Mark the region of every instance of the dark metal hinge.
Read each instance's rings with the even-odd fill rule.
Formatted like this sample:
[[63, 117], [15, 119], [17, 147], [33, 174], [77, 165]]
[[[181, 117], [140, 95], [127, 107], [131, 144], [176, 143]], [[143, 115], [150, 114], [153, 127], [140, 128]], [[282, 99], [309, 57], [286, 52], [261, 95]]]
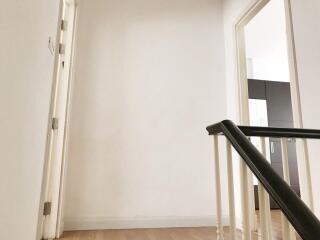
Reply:
[[62, 20], [61, 23], [61, 29], [62, 31], [66, 31], [67, 29], [67, 25], [68, 25], [66, 20]]
[[60, 43], [59, 46], [59, 54], [64, 54], [65, 52], [65, 48], [64, 44]]
[[45, 202], [44, 204], [43, 215], [46, 216], [47, 216], [51, 214], [51, 204], [52, 206], [51, 202]]
[[52, 130], [57, 130], [59, 126], [59, 123], [58, 118], [52, 118]]

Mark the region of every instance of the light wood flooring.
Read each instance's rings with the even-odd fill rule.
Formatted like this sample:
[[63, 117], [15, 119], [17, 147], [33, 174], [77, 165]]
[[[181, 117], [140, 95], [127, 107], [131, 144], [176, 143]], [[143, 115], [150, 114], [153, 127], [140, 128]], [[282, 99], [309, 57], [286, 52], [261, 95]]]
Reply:
[[[107, 230], [87, 231], [83, 231], [65, 232], [61, 239], [64, 240], [213, 240], [217, 239], [216, 236], [216, 229], [213, 227], [205, 227], [201, 228], [180, 228], [158, 229], [145, 229], [123, 230]], [[273, 240], [278, 240], [282, 239], [281, 234], [281, 216], [279, 211], [272, 211]], [[225, 240], [229, 240], [228, 227], [224, 228], [225, 236]], [[255, 231], [252, 234], [252, 240], [258, 239], [258, 235]], [[241, 239], [240, 232], [238, 238]]]

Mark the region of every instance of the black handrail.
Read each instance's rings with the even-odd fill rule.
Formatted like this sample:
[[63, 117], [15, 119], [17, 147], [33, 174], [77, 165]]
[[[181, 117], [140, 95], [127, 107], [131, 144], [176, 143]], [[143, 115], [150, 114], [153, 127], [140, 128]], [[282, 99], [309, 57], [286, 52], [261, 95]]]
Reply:
[[239, 126], [240, 130], [247, 136], [271, 137], [275, 137], [294, 138], [315, 139], [320, 139], [320, 130], [308, 129], [288, 128], [265, 127], [263, 127], [241, 126]]
[[[226, 120], [219, 123], [206, 127], [210, 135], [224, 134], [245, 162], [252, 172], [262, 184], [266, 190], [278, 205], [289, 221], [301, 237], [305, 240], [320, 240], [320, 222], [307, 206], [296, 194], [290, 187], [272, 168], [266, 159], [248, 139], [239, 127], [237, 127], [231, 120]], [[282, 136], [280, 137], [285, 137], [288, 135]]]

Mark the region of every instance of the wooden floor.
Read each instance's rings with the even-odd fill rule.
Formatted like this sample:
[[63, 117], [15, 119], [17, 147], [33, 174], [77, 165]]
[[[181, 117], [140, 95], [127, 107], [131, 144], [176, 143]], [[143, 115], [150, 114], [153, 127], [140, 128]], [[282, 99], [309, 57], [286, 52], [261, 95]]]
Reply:
[[[89, 231], [85, 231], [65, 232], [61, 239], [64, 240], [212, 240], [216, 239], [216, 229], [213, 227], [205, 227], [203, 228], [182, 228], [160, 229], [146, 229], [124, 230], [109, 230]], [[282, 239], [281, 234], [281, 216], [279, 211], [272, 211], [273, 236], [272, 240], [278, 240]], [[224, 228], [225, 236], [225, 240], [229, 240], [230, 238], [228, 234], [228, 228]], [[252, 240], [258, 239], [258, 235], [255, 231], [252, 234]], [[240, 232], [238, 238], [241, 239]]]

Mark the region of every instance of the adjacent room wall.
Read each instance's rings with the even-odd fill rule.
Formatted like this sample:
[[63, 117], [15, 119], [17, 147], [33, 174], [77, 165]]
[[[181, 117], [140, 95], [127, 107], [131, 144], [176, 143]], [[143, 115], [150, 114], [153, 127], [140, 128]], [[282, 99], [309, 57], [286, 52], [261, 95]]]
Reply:
[[[76, 73], [71, 121], [65, 226], [69, 229], [194, 226], [215, 224], [214, 217], [215, 213], [212, 141], [207, 135], [205, 127], [226, 117], [226, 108], [222, 14], [220, 0], [123, 0], [92, 0], [80, 2], [80, 7]], [[225, 195], [222, 203], [227, 206]], [[222, 190], [226, 185], [224, 180]]]
[[285, 82], [289, 82], [290, 80], [289, 74], [288, 53], [286, 29], [286, 20], [284, 2], [283, 0], [272, 0], [251, 20], [245, 28], [246, 48], [246, 56], [250, 61], [248, 67], [251, 66], [251, 71], [247, 72], [248, 78], [261, 80]]
[[0, 77], [1, 81], [0, 94], [0, 116], [1, 122], [0, 127], [1, 131], [0, 144], [1, 161], [0, 174], [0, 239], [13, 240], [23, 239], [30, 240], [36, 240], [37, 221], [40, 204], [40, 197], [47, 130], [53, 66], [53, 57], [47, 48], [50, 34], [54, 38], [57, 26], [57, 15], [59, 1], [48, 1], [40, 0], [20, 1], [2, 0], [0, 11], [0, 30], [1, 34], [0, 43], [1, 47], [0, 54]]

